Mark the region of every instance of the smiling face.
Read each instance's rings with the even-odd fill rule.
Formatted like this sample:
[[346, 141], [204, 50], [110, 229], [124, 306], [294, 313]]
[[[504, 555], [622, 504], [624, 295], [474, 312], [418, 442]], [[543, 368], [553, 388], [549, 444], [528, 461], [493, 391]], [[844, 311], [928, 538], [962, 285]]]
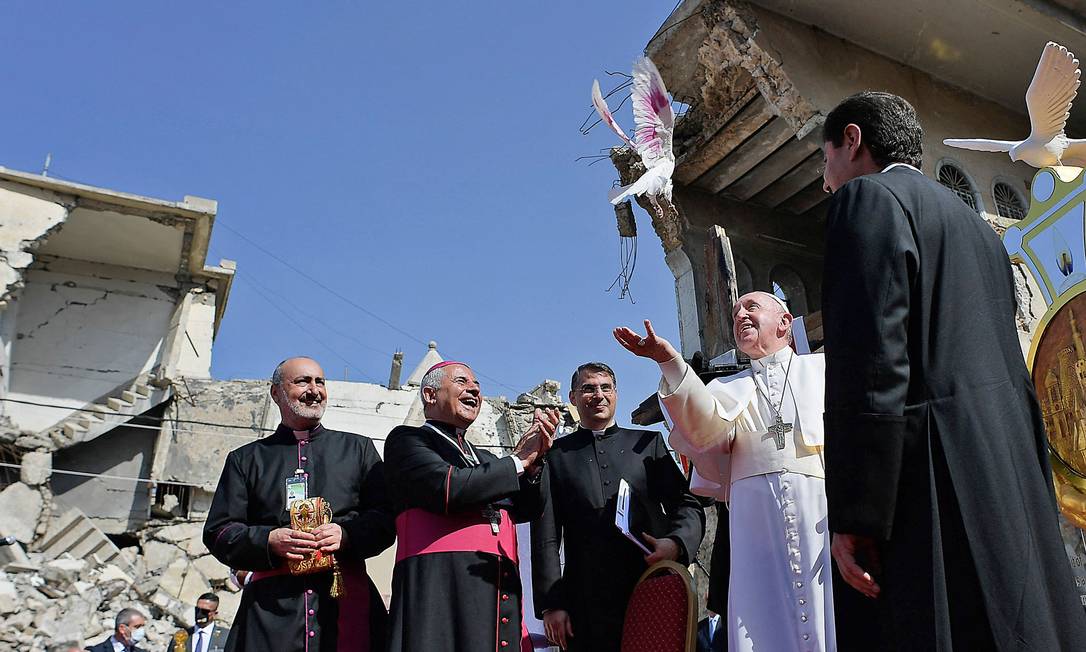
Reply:
[[327, 394], [323, 370], [317, 362], [308, 358], [293, 358], [285, 361], [279, 367], [280, 382], [272, 384], [271, 393], [273, 400], [279, 407], [283, 424], [295, 430], [310, 430], [318, 424], [323, 416], [327, 401]]
[[733, 333], [738, 349], [754, 360], [776, 352], [789, 344], [789, 337], [792, 321], [792, 315], [784, 310], [779, 303], [764, 292], [752, 292], [741, 296], [733, 309]]
[[583, 427], [593, 430], [600, 430], [606, 428], [612, 423], [616, 409], [617, 399], [617, 391], [614, 378], [606, 372], [601, 371], [583, 370], [578, 375], [577, 384], [569, 391], [569, 399], [576, 408], [580, 423]]
[[436, 387], [426, 385], [425, 378], [421, 392], [424, 405], [424, 413], [427, 418], [446, 423], [458, 428], [468, 428], [479, 415], [482, 403], [480, 386], [471, 369], [463, 365], [452, 364], [431, 372], [442, 374]]

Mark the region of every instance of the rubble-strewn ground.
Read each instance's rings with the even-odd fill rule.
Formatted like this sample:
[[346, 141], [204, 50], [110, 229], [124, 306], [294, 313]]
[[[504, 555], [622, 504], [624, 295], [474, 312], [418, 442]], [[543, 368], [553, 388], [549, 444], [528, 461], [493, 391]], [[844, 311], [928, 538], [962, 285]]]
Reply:
[[241, 596], [228, 579], [228, 569], [208, 554], [200, 540], [201, 523], [182, 523], [144, 530], [141, 545], [121, 549], [128, 568], [121, 564], [96, 565], [92, 560], [76, 559], [67, 554], [48, 561], [40, 553], [16, 554], [17, 560], [6, 564], [0, 572], [0, 651], [45, 652], [51, 645], [71, 641], [83, 646], [97, 643], [111, 634], [116, 613], [126, 607], [136, 607], [148, 617], [146, 642], [140, 645], [148, 650], [165, 650], [170, 638], [179, 628], [191, 626], [196, 598], [210, 589], [220, 596], [220, 618], [230, 624]]

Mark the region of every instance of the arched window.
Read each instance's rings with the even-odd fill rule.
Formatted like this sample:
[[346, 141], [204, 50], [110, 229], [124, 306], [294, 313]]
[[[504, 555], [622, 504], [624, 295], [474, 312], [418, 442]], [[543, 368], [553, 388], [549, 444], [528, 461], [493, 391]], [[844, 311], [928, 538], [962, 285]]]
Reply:
[[807, 301], [805, 284], [798, 273], [790, 267], [784, 265], [780, 265], [772, 269], [770, 276], [772, 293], [786, 303], [794, 316], [799, 316], [807, 314]]
[[788, 300], [787, 295], [782, 287], [774, 280], [772, 283], [772, 288], [773, 294], [783, 301], [787, 304]]
[[943, 163], [938, 167], [937, 181], [955, 193], [973, 210], [979, 212], [979, 204], [975, 190], [972, 183], [961, 169], [952, 163]]
[[1026, 214], [1026, 208], [1019, 193], [1009, 184], [1002, 182], [996, 182], [993, 187], [993, 194], [996, 205], [997, 213], [1000, 217], [1017, 220], [1023, 219]]
[[735, 259], [735, 265], [737, 292], [739, 296], [743, 295], [750, 292], [754, 289], [753, 284], [751, 271], [748, 265], [741, 260]]

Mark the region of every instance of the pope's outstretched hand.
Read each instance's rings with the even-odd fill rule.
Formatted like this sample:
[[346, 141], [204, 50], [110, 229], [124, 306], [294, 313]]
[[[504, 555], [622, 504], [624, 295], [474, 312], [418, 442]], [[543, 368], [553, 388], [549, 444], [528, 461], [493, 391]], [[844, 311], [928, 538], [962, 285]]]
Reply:
[[669, 341], [656, 335], [650, 321], [646, 319], [644, 323], [647, 334], [643, 337], [634, 331], [626, 327], [618, 327], [613, 330], [613, 334], [616, 340], [626, 349], [637, 356], [649, 358], [659, 363], [666, 362], [679, 356], [678, 352]]

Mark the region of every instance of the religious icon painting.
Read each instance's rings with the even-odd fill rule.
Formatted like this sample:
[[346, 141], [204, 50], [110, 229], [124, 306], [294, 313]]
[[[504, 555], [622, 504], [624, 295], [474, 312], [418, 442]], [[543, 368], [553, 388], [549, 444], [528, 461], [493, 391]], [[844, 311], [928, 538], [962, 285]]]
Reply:
[[1022, 264], [1029, 272], [1048, 308], [1033, 331], [1027, 360], [1041, 408], [1047, 434], [1055, 488], [1061, 515], [1061, 530], [1082, 603], [1086, 606], [1086, 440], [1086, 269], [1086, 171], [1082, 168], [1061, 166], [1043, 168], [1036, 173], [1030, 189], [1031, 205], [1026, 217], [1005, 229], [1003, 242], [1013, 261]]

